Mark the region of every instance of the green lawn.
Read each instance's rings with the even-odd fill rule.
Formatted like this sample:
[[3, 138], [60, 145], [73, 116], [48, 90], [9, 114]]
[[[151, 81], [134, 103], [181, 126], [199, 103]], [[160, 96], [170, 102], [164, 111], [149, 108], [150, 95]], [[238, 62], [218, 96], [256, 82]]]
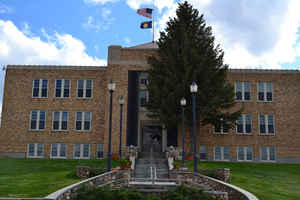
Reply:
[[[99, 168], [106, 168], [106, 160], [72, 160], [58, 159], [54, 160], [46, 159], [22, 159], [0, 158], [0, 197], [43, 197], [57, 190], [81, 180], [75, 176], [75, 170], [76, 166], [87, 166]], [[111, 165], [115, 166], [114, 161]]]
[[[106, 160], [64, 160], [36, 159], [18, 159], [0, 158], [0, 197], [43, 197], [61, 188], [79, 181], [75, 176], [75, 167], [81, 165], [100, 168], [106, 168]], [[257, 196], [261, 200], [300, 200], [300, 164], [282, 164], [260, 163], [241, 163], [219, 162], [202, 162], [197, 166], [202, 169], [231, 168], [231, 178], [230, 183], [234, 184], [251, 192]], [[193, 165], [192, 161], [187, 161], [188, 168], [192, 169]]]
[[[300, 164], [289, 164], [255, 163], [240, 163], [218, 162], [202, 162], [198, 164], [198, 168], [204, 169], [231, 168], [231, 178], [230, 183], [238, 186], [249, 191], [257, 196], [261, 200], [300, 200]], [[193, 161], [187, 161], [187, 165], [189, 169], [193, 169]]]

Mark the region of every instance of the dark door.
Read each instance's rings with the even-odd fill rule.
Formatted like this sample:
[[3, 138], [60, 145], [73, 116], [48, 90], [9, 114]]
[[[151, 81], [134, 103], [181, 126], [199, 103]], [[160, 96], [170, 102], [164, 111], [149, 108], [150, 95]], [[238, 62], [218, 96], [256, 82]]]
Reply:
[[161, 126], [144, 126], [142, 129], [142, 151], [145, 152], [150, 152], [152, 148], [153, 152], [162, 152], [162, 131]]

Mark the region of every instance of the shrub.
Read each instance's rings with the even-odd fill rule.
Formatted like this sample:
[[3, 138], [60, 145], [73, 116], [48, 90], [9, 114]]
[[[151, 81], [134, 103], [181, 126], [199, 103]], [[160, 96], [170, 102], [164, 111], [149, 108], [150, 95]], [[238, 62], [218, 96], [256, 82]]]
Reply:
[[98, 175], [102, 174], [106, 172], [106, 169], [100, 168], [92, 168], [91, 173], [90, 171], [90, 176], [89, 177], [97, 176]]
[[169, 191], [165, 194], [163, 199], [166, 200], [215, 200], [212, 196], [206, 193], [204, 193], [202, 189], [199, 189], [189, 188], [185, 186], [181, 185], [174, 189]]
[[129, 168], [131, 164], [129, 160], [127, 158], [123, 158], [119, 160], [120, 167], [123, 168]]
[[[127, 188], [113, 189], [107, 186], [108, 187], [91, 188], [83, 187], [79, 189], [76, 196], [71, 200], [161, 200], [157, 196], [151, 195], [146, 195], [136, 190], [131, 189]], [[162, 198], [164, 200], [219, 200], [214, 198], [210, 194], [205, 193], [200, 189], [193, 189], [183, 186], [179, 186], [172, 190], [171, 190], [164, 194]]]

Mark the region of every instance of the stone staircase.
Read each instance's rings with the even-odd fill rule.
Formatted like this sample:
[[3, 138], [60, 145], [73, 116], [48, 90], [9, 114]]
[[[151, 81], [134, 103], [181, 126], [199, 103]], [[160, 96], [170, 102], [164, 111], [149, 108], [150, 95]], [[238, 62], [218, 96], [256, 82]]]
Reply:
[[153, 194], [160, 196], [160, 194], [165, 192], [172, 188], [176, 187], [176, 183], [168, 180], [168, 165], [167, 160], [164, 153], [152, 152], [140, 152], [139, 157], [136, 162], [133, 178], [131, 180], [130, 184], [129, 184], [131, 188], [134, 188], [144, 193]]
[[134, 177], [136, 179], [168, 179], [168, 166], [166, 158], [165, 160], [165, 155], [162, 153], [153, 152], [151, 153], [146, 152], [142, 152], [139, 154], [139, 158], [136, 162]]

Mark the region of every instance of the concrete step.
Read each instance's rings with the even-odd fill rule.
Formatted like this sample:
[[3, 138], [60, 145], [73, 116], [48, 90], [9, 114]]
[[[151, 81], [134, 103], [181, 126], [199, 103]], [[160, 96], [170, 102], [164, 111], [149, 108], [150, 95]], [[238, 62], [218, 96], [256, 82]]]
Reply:
[[[165, 153], [161, 152], [152, 152], [152, 157], [155, 158], [165, 158]], [[150, 158], [151, 156], [151, 152], [140, 152], [139, 154], [139, 158]]]

